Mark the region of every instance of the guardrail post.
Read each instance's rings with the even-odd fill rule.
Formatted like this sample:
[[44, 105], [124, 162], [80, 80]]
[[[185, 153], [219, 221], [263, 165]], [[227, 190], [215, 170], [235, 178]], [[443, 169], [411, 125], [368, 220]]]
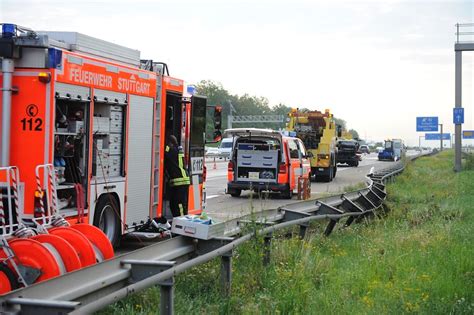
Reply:
[[306, 224], [300, 224], [299, 227], [299, 237], [302, 239], [304, 239], [307, 231], [307, 229], [309, 225], [305, 223]]
[[[284, 215], [283, 222], [291, 221], [300, 219], [305, 218], [310, 216], [310, 214], [302, 212], [295, 211], [289, 210], [285, 210]], [[299, 237], [303, 240], [305, 236], [309, 225], [308, 223], [303, 223], [299, 224]]]
[[331, 219], [328, 224], [325, 230], [324, 234], [325, 236], [329, 236], [332, 232], [338, 221], [339, 220], [335, 220]]
[[221, 286], [222, 292], [224, 296], [229, 296], [231, 292], [232, 276], [232, 259], [233, 253], [234, 252], [230, 251], [221, 256]]
[[170, 315], [174, 314], [174, 277], [172, 277], [158, 283], [159, 286], [160, 284], [160, 314], [163, 315]]
[[[164, 261], [142, 260], [125, 260], [121, 261], [122, 265], [131, 265], [131, 273], [130, 282], [135, 283], [171, 268], [175, 265], [175, 261]], [[174, 314], [174, 276], [157, 283], [160, 287], [160, 315], [170, 315]]]
[[273, 233], [269, 233], [264, 236], [264, 251], [263, 262], [264, 266], [268, 266], [270, 262], [271, 252], [271, 242]]

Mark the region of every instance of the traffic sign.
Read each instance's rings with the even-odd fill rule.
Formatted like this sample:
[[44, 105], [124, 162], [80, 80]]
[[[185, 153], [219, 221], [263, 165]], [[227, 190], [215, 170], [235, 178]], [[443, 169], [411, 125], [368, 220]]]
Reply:
[[464, 130], [462, 135], [463, 139], [474, 139], [474, 130]]
[[[425, 140], [441, 140], [441, 134], [439, 133], [425, 133]], [[443, 140], [450, 140], [450, 133], [443, 133]]]
[[438, 117], [417, 117], [416, 120], [416, 130], [417, 132], [430, 131], [438, 131]]
[[453, 108], [453, 123], [456, 124], [463, 124], [464, 122], [464, 108]]

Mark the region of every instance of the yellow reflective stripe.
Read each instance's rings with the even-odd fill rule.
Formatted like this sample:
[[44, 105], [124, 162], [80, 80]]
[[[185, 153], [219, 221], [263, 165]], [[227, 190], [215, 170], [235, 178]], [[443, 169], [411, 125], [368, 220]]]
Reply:
[[170, 148], [168, 145], [165, 147], [165, 151], [168, 152], [169, 152]]
[[185, 177], [187, 178], [178, 178], [172, 179], [171, 178], [170, 183], [174, 183], [185, 182], [189, 184], [190, 180], [189, 177]]
[[179, 166], [181, 173], [181, 174], [183, 178], [187, 178], [187, 176], [186, 172], [184, 168], [183, 162], [184, 158], [184, 154], [180, 153], [178, 155], [178, 160]]
[[182, 204], [180, 203], [177, 205], [179, 206], [180, 216], [183, 216], [184, 214], [184, 209]]
[[171, 179], [170, 181], [170, 185], [173, 186], [189, 185], [190, 183], [190, 182], [189, 178], [177, 178], [175, 179]]

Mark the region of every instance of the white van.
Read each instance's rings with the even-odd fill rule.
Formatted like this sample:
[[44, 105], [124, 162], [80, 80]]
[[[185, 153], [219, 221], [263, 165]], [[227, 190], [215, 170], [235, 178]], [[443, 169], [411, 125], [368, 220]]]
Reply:
[[230, 158], [231, 152], [232, 152], [233, 142], [233, 138], [231, 137], [227, 137], [229, 138], [223, 138], [220, 145], [218, 149], [219, 153], [219, 156], [225, 158]]

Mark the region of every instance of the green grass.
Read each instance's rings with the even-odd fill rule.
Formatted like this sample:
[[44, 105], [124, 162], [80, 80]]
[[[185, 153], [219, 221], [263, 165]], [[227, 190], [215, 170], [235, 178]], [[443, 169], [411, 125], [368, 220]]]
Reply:
[[[287, 232], [279, 234], [272, 243], [272, 262], [267, 268], [262, 265], [262, 239], [256, 239], [237, 249], [234, 255], [232, 293], [230, 298], [223, 297], [219, 289], [219, 259], [178, 276], [175, 293], [175, 309], [177, 314], [382, 314], [416, 313], [425, 314], [474, 314], [474, 171], [453, 173], [453, 154], [449, 151], [431, 157], [421, 158], [410, 164], [402, 175], [388, 187], [387, 213], [382, 217], [342, 230], [337, 229], [329, 238], [322, 237], [321, 229], [325, 227], [318, 224], [312, 225], [310, 234], [303, 240], [287, 237]], [[108, 307], [102, 314], [157, 314], [159, 307], [159, 289], [153, 288]]]

